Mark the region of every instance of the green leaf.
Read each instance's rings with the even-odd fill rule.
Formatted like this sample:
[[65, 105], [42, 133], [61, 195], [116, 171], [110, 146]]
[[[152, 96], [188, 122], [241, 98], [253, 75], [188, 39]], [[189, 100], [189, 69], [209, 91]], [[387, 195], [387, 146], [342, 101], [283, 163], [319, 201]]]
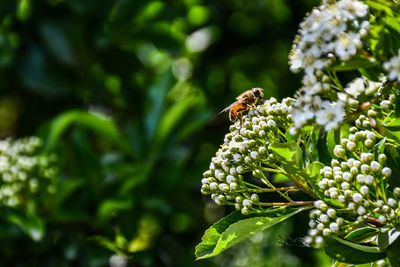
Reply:
[[308, 179], [314, 180], [318, 180], [316, 178], [320, 175], [320, 171], [325, 165], [320, 162], [314, 162], [312, 163], [307, 165], [305, 169], [305, 173], [306, 173]]
[[127, 250], [126, 249], [116, 242], [113, 241], [105, 237], [101, 236], [93, 236], [88, 239], [88, 240], [96, 243], [105, 248], [114, 252], [118, 254], [125, 255], [130, 252], [125, 251]]
[[325, 165], [330, 165], [332, 158], [327, 146], [327, 135], [324, 136], [318, 140], [317, 148], [318, 152], [318, 156], [319, 160], [317, 160], [321, 162]]
[[31, 214], [24, 214], [16, 212], [14, 212], [7, 215], [7, 220], [19, 226], [33, 241], [38, 242], [43, 238], [45, 230], [45, 228], [43, 220], [39, 217], [35, 215]]
[[397, 238], [387, 249], [387, 256], [392, 266], [393, 267], [400, 267], [400, 252], [399, 254], [400, 248], [400, 238]]
[[383, 139], [375, 145], [376, 152], [379, 154], [384, 153], [386, 138]]
[[378, 234], [378, 230], [376, 228], [368, 227], [364, 227], [354, 230], [345, 236], [345, 239], [351, 240], [352, 241], [363, 242], [372, 237]]
[[269, 148], [272, 152], [277, 160], [286, 163], [290, 163], [291, 168], [298, 168], [302, 167], [302, 152], [297, 142], [295, 141], [291, 141], [293, 142], [281, 143], [274, 143], [269, 146]]
[[98, 209], [98, 215], [99, 219], [103, 221], [114, 215], [118, 212], [123, 210], [127, 210], [131, 208], [133, 204], [132, 199], [108, 199], [104, 201], [103, 201]]
[[365, 3], [371, 7], [373, 9], [384, 12], [386, 16], [394, 17], [399, 16], [400, 8], [396, 1], [380, 0], [365, 0]]
[[273, 182], [276, 183], [281, 183], [285, 182], [290, 181], [289, 177], [286, 176], [286, 175], [279, 173], [275, 173], [273, 177]]
[[198, 101], [197, 96], [193, 95], [182, 100], [177, 102], [166, 111], [161, 118], [156, 134], [156, 143], [160, 144], [165, 141], [166, 138], [173, 132], [174, 128], [181, 119], [187, 114], [188, 114], [188, 110], [196, 106]]
[[202, 241], [196, 248], [195, 254], [197, 259], [209, 258], [217, 255], [241, 241], [286, 219], [309, 208], [288, 208], [286, 209], [278, 208], [263, 213], [257, 214], [243, 215], [238, 211], [232, 213], [219, 221], [207, 230], [202, 238]]
[[330, 130], [327, 134], [327, 145], [329, 153], [333, 159], [337, 157], [334, 155], [334, 149], [336, 145], [336, 144], [340, 144], [340, 134], [339, 130]]
[[392, 170], [392, 174], [389, 178], [388, 181], [393, 187], [398, 186], [400, 186], [400, 149], [394, 145], [389, 143], [385, 144], [385, 148], [384, 152], [387, 156], [386, 166], [390, 167]]
[[397, 118], [385, 124], [385, 127], [390, 130], [395, 130], [399, 128], [400, 126], [400, 118]]
[[129, 145], [124, 139], [119, 130], [111, 119], [98, 115], [89, 112], [76, 110], [72, 110], [63, 113], [56, 117], [52, 122], [50, 126], [49, 132], [47, 136], [46, 145], [46, 150], [50, 150], [54, 148], [61, 138], [63, 134], [67, 131], [69, 127], [74, 126], [80, 126], [92, 130], [97, 133], [107, 138], [111, 141], [119, 146], [123, 150], [130, 153]]
[[372, 262], [386, 257], [386, 253], [379, 250], [379, 248], [377, 247], [358, 244], [338, 237], [333, 236], [326, 239], [324, 247], [326, 254], [331, 257], [338, 261], [347, 263], [356, 264], [360, 264]]
[[400, 234], [400, 225], [397, 225], [396, 227], [388, 231], [380, 233], [378, 236], [377, 240], [377, 244], [380, 249], [383, 250], [390, 246], [392, 244], [399, 238]]
[[54, 204], [59, 205], [65, 200], [76, 190], [81, 187], [85, 184], [85, 180], [84, 179], [68, 178], [69, 179], [61, 180], [57, 185], [57, 194], [54, 195]]

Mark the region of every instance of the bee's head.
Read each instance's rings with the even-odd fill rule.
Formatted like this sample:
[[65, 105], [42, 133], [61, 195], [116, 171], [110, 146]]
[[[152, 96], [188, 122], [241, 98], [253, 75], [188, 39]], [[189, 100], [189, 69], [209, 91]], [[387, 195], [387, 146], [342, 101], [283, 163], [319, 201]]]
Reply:
[[261, 88], [253, 88], [252, 90], [254, 95], [259, 99], [261, 99], [259, 100], [263, 99], [264, 95], [263, 93], [263, 89]]

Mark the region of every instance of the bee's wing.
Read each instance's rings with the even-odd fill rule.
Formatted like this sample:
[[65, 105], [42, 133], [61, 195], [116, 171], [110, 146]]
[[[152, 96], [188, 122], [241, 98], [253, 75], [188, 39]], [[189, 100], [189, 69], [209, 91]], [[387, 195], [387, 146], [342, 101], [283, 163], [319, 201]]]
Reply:
[[233, 104], [230, 105], [218, 113], [220, 114], [225, 112], [229, 110], [231, 109], [229, 108], [231, 108]]
[[250, 90], [248, 90], [242, 93], [238, 96], [237, 95], [236, 100], [242, 100], [242, 101], [247, 99], [249, 97], [249, 93], [253, 92]]

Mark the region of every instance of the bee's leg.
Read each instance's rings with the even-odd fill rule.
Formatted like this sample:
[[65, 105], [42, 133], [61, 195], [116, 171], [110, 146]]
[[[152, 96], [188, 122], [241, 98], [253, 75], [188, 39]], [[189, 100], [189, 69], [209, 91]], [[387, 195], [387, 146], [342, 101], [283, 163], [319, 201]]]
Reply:
[[243, 125], [243, 113], [241, 112], [239, 116], [240, 116], [240, 126], [242, 129]]

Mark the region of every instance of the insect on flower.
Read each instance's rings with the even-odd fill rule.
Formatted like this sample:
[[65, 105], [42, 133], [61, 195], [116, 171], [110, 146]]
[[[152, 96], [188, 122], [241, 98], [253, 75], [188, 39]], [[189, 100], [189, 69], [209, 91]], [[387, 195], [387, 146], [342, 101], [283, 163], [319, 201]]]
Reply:
[[264, 102], [263, 99], [264, 96], [262, 88], [253, 88], [251, 89], [246, 91], [236, 97], [236, 101], [226, 108], [219, 113], [221, 113], [225, 112], [229, 110], [229, 117], [230, 121], [234, 122], [240, 119], [241, 125], [242, 127], [243, 121], [243, 112], [248, 110], [251, 108], [255, 108], [255, 103], [256, 105], [257, 101]]

